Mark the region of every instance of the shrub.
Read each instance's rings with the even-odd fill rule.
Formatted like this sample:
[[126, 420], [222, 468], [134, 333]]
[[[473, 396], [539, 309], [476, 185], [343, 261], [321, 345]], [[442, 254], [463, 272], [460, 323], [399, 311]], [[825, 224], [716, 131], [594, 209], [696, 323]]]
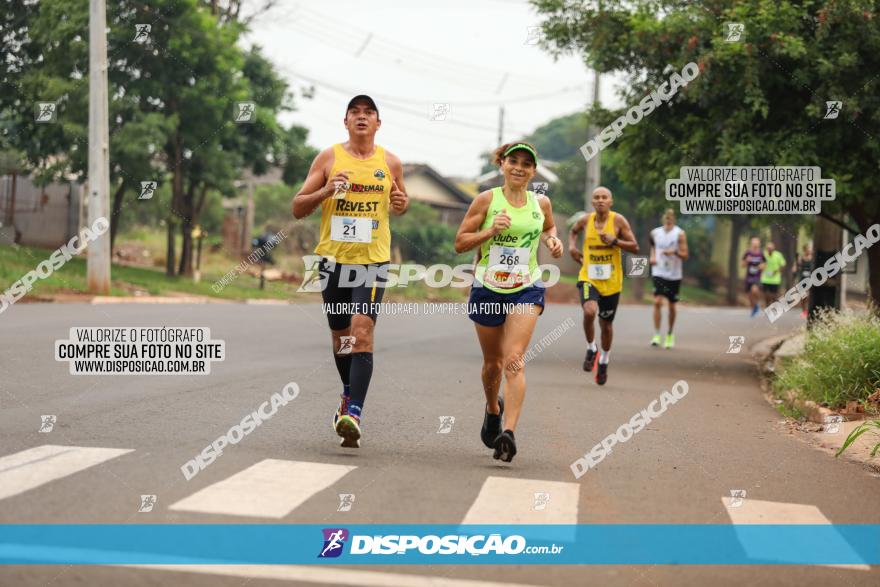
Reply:
[[842, 312], [826, 311], [820, 313], [807, 333], [804, 351], [794, 362], [786, 367], [774, 383], [774, 390], [778, 392], [795, 389], [805, 398], [833, 408], [845, 407], [847, 401], [863, 401], [880, 386], [880, 318], [872, 312], [858, 313], [848, 310]]

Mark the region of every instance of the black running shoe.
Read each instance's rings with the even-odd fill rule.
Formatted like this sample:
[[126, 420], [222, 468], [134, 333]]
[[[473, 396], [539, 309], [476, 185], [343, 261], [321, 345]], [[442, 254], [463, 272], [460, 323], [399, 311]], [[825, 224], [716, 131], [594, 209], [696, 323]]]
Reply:
[[607, 380], [607, 374], [608, 364], [603, 364], [599, 363], [595, 378], [596, 383], [599, 385], [604, 385]]
[[505, 462], [511, 462], [517, 451], [513, 431], [509, 430], [506, 430], [497, 436], [494, 442], [494, 451], [493, 458]]
[[485, 446], [489, 448], [494, 448], [494, 442], [501, 431], [501, 417], [504, 411], [504, 404], [503, 399], [499, 396], [498, 401], [500, 410], [498, 415], [488, 413], [488, 411], [485, 411], [484, 420], [481, 431], [481, 439]]
[[595, 363], [596, 357], [598, 353], [594, 350], [588, 348], [585, 359], [583, 365], [583, 370], [587, 372], [592, 371]]

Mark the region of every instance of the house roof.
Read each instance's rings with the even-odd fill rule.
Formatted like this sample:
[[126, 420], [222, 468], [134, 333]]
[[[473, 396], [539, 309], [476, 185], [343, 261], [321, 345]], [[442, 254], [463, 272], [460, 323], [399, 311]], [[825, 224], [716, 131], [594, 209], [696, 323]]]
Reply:
[[422, 163], [404, 163], [403, 170], [405, 175], [410, 174], [422, 173], [430, 177], [442, 185], [457, 200], [465, 204], [470, 204], [473, 198], [452, 181], [443, 176], [429, 165]]

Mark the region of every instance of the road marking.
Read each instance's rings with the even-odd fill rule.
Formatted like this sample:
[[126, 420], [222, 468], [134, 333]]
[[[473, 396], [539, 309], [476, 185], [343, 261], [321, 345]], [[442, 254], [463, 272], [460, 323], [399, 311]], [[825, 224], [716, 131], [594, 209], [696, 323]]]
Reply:
[[578, 516], [578, 505], [580, 484], [576, 483], [489, 476], [485, 481], [477, 497], [466, 514], [462, 524], [577, 524]]
[[457, 579], [423, 575], [390, 573], [371, 571], [287, 565], [118, 565], [126, 567], [168, 571], [223, 575], [256, 579], [272, 579], [334, 585], [350, 585], [368, 587], [535, 587], [530, 585], [505, 581], [501, 583], [464, 579]]
[[242, 471], [209, 486], [171, 505], [169, 509], [195, 512], [256, 517], [282, 518], [315, 494], [325, 489], [357, 467], [331, 464], [270, 459], [265, 459]]
[[[763, 524], [772, 525], [798, 524], [831, 525], [831, 521], [815, 505], [765, 501], [746, 498], [736, 501], [740, 504], [736, 507], [730, 506], [734, 499], [730, 497], [722, 497], [722, 501], [733, 524], [738, 525]], [[859, 570], [870, 570], [870, 565], [816, 565]], [[849, 548], [842, 536], [839, 543], [828, 546], [836, 552], [841, 552]], [[744, 549], [749, 556], [757, 559], [761, 558], [761, 552], [750, 552], [748, 546], [743, 544]]]
[[20, 494], [48, 483], [74, 474], [122, 455], [133, 451], [133, 449], [127, 449], [50, 445], [43, 445], [5, 456], [0, 457], [0, 500]]

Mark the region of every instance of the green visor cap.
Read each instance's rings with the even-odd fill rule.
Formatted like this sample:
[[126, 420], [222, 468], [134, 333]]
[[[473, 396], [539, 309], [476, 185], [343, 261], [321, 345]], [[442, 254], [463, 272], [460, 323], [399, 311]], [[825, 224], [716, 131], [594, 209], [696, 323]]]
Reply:
[[506, 157], [512, 152], [516, 150], [525, 150], [532, 155], [537, 166], [538, 158], [537, 153], [533, 148], [526, 144], [522, 143], [517, 143], [507, 149], [503, 154], [504, 157]]

